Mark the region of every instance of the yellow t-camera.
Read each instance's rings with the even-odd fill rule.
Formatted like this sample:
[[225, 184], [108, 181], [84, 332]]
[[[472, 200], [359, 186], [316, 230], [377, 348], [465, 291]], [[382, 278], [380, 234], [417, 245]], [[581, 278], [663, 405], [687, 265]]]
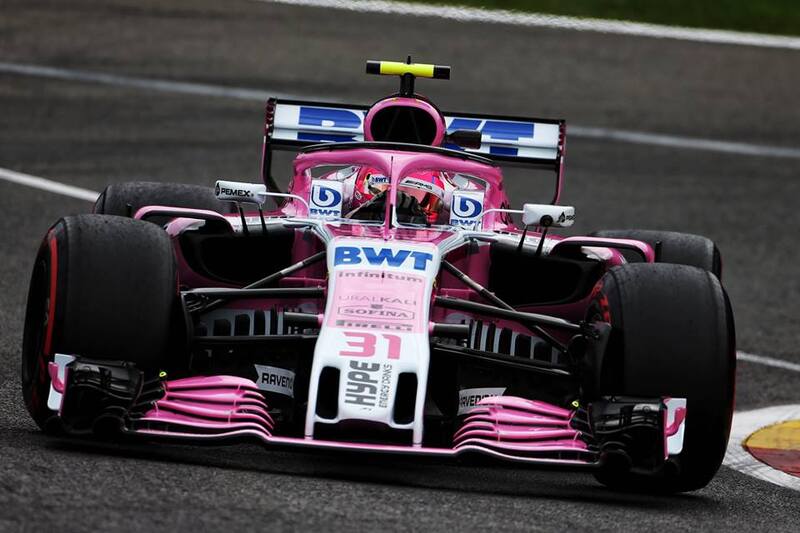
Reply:
[[409, 63], [389, 61], [379, 61], [369, 60], [366, 64], [366, 71], [368, 74], [385, 75], [397, 75], [401, 76], [409, 74], [415, 77], [419, 77], [441, 79], [450, 79], [450, 66], [427, 64]]

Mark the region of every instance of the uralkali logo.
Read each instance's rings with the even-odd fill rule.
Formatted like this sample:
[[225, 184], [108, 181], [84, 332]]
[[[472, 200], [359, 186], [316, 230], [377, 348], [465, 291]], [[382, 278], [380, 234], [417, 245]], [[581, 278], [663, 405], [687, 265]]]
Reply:
[[485, 398], [495, 396], [502, 396], [507, 388], [504, 387], [489, 387], [485, 388], [479, 388], [463, 389], [459, 391], [458, 415], [466, 414], [473, 410], [477, 407], [478, 402]]
[[294, 398], [293, 388], [294, 388], [295, 373], [286, 369], [270, 366], [256, 364], [255, 367], [257, 375], [256, 383], [259, 389], [283, 395]]

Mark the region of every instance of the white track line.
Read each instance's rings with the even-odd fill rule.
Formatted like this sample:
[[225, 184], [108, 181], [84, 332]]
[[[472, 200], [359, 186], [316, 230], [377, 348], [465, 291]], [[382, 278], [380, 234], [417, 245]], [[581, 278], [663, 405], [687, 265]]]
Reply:
[[745, 143], [659, 134], [602, 128], [575, 126], [567, 126], [567, 134], [576, 137], [615, 141], [656, 146], [753, 156], [800, 159], [800, 149], [796, 148], [761, 145]]
[[28, 64], [0, 62], [0, 73], [65, 80], [71, 81], [95, 83], [123, 87], [203, 96], [207, 96], [256, 101], [264, 101], [270, 97], [291, 99], [297, 96], [277, 92], [237, 87], [230, 87], [197, 83], [117, 75], [92, 71], [68, 69]]
[[[270, 97], [294, 99], [302, 98], [320, 101], [330, 100], [330, 98], [312, 95], [291, 95], [272, 91], [238, 87], [224, 86], [108, 74], [90, 71], [66, 69], [36, 65], [0, 62], [0, 73], [74, 81], [140, 89], [204, 96], [219, 97], [263, 102]], [[751, 156], [779, 158], [800, 159], [800, 149], [796, 148], [714, 140], [681, 136], [581, 126], [568, 126], [568, 134], [573, 137], [656, 146]]]
[[65, 184], [44, 178], [18, 172], [3, 168], [0, 168], [0, 179], [9, 182], [47, 191], [49, 192], [92, 202], [96, 200], [100, 193], [87, 189]]
[[463, 22], [475, 22], [492, 23], [528, 27], [537, 27], [672, 39], [719, 44], [728, 44], [800, 50], [800, 38], [795, 37], [721, 30], [703, 29], [642, 23], [530, 13], [516, 11], [475, 8], [456, 6], [428, 5], [414, 3], [373, 0], [255, 0], [259, 2], [285, 4], [298, 6], [330, 8], [355, 12], [434, 17]]
[[753, 354], [739, 351], [741, 352], [737, 352], [737, 360], [749, 362], [796, 372], [800, 372], [800, 364], [794, 363], [780, 359]]
[[800, 491], [800, 478], [794, 476], [773, 468], [754, 458], [744, 447], [745, 440], [756, 431], [764, 427], [786, 421], [800, 419], [800, 405], [783, 405], [743, 412], [738, 412], [734, 414], [730, 438], [723, 464], [740, 472], [778, 485]]

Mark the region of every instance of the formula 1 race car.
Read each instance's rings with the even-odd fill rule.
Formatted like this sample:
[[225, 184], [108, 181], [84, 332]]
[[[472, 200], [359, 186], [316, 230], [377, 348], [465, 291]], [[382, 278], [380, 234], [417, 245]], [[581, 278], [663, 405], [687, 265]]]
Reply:
[[[733, 314], [722, 284], [720, 252], [710, 240], [696, 235], [644, 230], [602, 230], [587, 236], [555, 237], [547, 232], [574, 224], [574, 208], [558, 205], [563, 177], [564, 121], [445, 113], [413, 90], [417, 78], [449, 78], [450, 67], [410, 63], [368, 61], [367, 73], [400, 76], [400, 91], [367, 107], [269, 99], [267, 103], [261, 184], [219, 180], [215, 187], [141, 182], [108, 185], [96, 202], [93, 213], [62, 218], [48, 231], [37, 255], [30, 286], [22, 351], [22, 383], [26, 407], [44, 431], [95, 438], [228, 442], [246, 437], [275, 446], [458, 458], [481, 454], [519, 463], [590, 469], [601, 482], [616, 489], [672, 492], [699, 489], [711, 480], [723, 460], [733, 412], [735, 346]], [[507, 163], [555, 173], [553, 203], [510, 207], [500, 166]], [[297, 151], [288, 191], [282, 193], [272, 174], [275, 150]]]

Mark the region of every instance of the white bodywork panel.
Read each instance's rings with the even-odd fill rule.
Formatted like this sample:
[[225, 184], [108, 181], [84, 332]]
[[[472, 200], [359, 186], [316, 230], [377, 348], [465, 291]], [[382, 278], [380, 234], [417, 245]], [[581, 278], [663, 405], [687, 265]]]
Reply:
[[[312, 438], [316, 423], [336, 423], [343, 420], [360, 420], [381, 423], [393, 429], [413, 429], [413, 445], [421, 445], [423, 429], [423, 411], [430, 359], [429, 338], [429, 309], [434, 280], [439, 270], [440, 256], [437, 246], [427, 243], [415, 243], [341, 237], [331, 240], [327, 249], [329, 284], [325, 315], [316, 345], [310, 378], [308, 406], [305, 427], [305, 437]], [[320, 375], [326, 366], [339, 369], [338, 410], [334, 419], [322, 419], [316, 413]], [[401, 373], [412, 373], [417, 375], [417, 389], [413, 422], [397, 424], [393, 416], [398, 379]]]

